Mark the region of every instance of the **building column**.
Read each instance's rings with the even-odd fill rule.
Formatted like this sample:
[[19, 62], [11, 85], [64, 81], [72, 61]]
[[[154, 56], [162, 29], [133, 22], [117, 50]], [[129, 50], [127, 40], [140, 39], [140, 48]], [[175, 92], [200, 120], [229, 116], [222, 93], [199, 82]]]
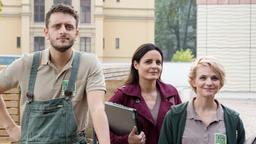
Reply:
[[31, 51], [30, 44], [30, 17], [31, 13], [30, 8], [30, 4], [29, 0], [22, 0], [21, 5], [21, 52], [22, 54], [29, 53]]
[[95, 47], [94, 51], [95, 53], [102, 62], [103, 58], [103, 23], [104, 25], [103, 20], [103, 2], [101, 1], [94, 1], [95, 3], [95, 15], [94, 13], [95, 19], [95, 40], [94, 44], [95, 42]]

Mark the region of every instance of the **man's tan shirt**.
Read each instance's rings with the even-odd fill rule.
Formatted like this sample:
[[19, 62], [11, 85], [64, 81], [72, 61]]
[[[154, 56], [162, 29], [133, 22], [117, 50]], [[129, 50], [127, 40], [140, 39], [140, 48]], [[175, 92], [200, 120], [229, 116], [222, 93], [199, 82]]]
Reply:
[[[95, 91], [97, 90], [102, 91], [106, 91], [105, 86], [105, 82], [103, 72], [100, 64], [94, 55], [86, 53], [81, 53], [80, 63], [78, 72], [74, 97], [73, 96], [72, 101], [74, 108], [78, 127], [78, 131], [85, 130], [88, 120], [88, 110], [87, 97], [86, 93], [90, 91]], [[60, 97], [63, 92], [62, 88], [63, 80], [69, 80], [71, 72], [73, 56], [69, 62], [65, 65], [62, 71], [58, 73], [56, 68], [49, 59], [49, 49], [47, 49], [42, 51], [42, 55], [40, 64], [38, 69], [37, 76], [34, 89], [34, 101], [43, 101]], [[27, 97], [26, 99], [26, 94], [28, 90], [28, 85], [33, 56], [32, 54], [28, 54], [23, 57], [17, 60], [4, 69], [0, 73], [0, 88], [5, 91], [6, 90], [20, 86], [21, 92], [21, 99], [20, 103], [21, 109], [21, 117], [25, 108]]]

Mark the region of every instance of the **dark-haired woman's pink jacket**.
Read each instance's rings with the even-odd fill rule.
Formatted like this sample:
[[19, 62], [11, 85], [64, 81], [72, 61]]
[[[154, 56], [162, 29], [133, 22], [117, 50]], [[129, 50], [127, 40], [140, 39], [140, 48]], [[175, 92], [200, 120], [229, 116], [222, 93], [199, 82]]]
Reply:
[[[170, 108], [174, 105], [181, 103], [181, 100], [175, 87], [171, 86], [173, 85], [166, 84], [160, 81], [157, 81], [157, 87], [160, 93], [161, 99], [161, 101], [160, 106], [158, 114], [157, 123], [155, 124], [152, 116], [144, 100], [141, 95], [141, 91], [139, 86], [138, 84], [134, 84], [126, 85], [117, 89], [114, 95], [109, 101], [120, 104], [130, 107], [134, 108], [137, 110], [138, 118], [138, 124], [141, 130], [145, 132], [146, 138], [146, 144], [157, 144], [160, 132], [160, 131], [165, 115]], [[124, 136], [118, 136], [111, 132], [111, 144], [128, 144], [128, 135]]]

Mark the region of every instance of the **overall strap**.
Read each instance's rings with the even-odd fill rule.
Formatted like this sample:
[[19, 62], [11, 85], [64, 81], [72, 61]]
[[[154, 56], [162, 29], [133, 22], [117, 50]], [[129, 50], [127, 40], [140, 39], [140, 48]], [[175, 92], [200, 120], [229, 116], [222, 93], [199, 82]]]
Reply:
[[41, 53], [40, 51], [36, 52], [35, 52], [33, 56], [32, 66], [31, 68], [29, 80], [28, 87], [28, 91], [26, 95], [27, 95], [28, 101], [29, 102], [31, 102], [33, 100], [34, 94], [34, 87], [36, 79], [37, 74], [37, 70], [39, 66], [40, 61]]
[[80, 61], [80, 53], [78, 52], [74, 52], [74, 57], [72, 62], [72, 66], [71, 73], [68, 83], [67, 89], [65, 91], [65, 96], [71, 97], [73, 94], [74, 89], [76, 80], [77, 79], [77, 75], [79, 67]]
[[97, 144], [98, 143], [97, 138], [97, 136], [95, 130], [93, 128], [93, 144]]

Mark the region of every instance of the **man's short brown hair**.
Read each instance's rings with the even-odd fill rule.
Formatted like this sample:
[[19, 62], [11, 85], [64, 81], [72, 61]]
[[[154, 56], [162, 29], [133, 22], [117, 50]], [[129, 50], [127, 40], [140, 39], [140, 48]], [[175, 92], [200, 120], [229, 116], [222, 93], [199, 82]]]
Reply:
[[75, 18], [76, 22], [76, 27], [78, 27], [79, 17], [76, 10], [74, 10], [74, 8], [72, 6], [63, 4], [55, 4], [57, 5], [53, 5], [49, 11], [48, 11], [46, 15], [46, 19], [45, 24], [46, 28], [48, 28], [50, 16], [54, 13], [58, 13], [58, 12], [60, 13], [69, 14]]

